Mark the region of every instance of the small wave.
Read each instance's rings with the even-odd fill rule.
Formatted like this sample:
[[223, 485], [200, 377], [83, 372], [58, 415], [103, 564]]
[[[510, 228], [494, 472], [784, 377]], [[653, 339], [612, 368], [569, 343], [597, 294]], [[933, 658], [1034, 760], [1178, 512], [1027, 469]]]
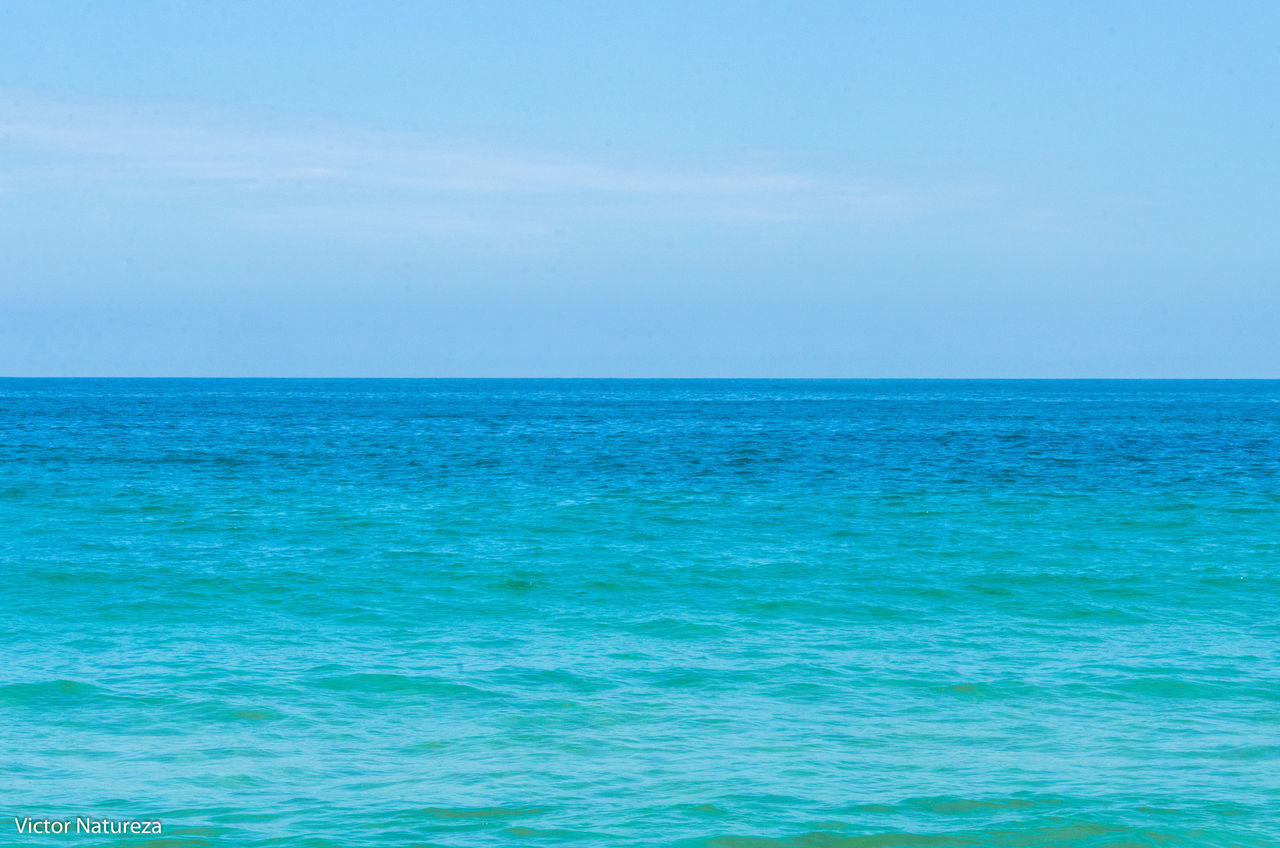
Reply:
[[511, 818], [538, 814], [543, 811], [539, 808], [516, 808], [494, 807], [472, 808], [442, 808], [430, 807], [415, 811], [408, 815], [439, 820], [468, 819], [481, 819], [486, 820]]
[[443, 697], [493, 698], [500, 697], [498, 693], [464, 684], [445, 681], [436, 678], [384, 673], [355, 673], [343, 675], [323, 677], [312, 682], [316, 687], [333, 691], [357, 694], [384, 694], [427, 695]]
[[1013, 798], [979, 799], [952, 797], [939, 797], [937, 798], [916, 799], [903, 805], [923, 811], [947, 815], [1008, 810], [1025, 810], [1042, 806], [1058, 806], [1064, 802], [1057, 797], [1033, 798]]
[[671, 618], [660, 618], [638, 622], [623, 624], [621, 628], [638, 634], [673, 640], [692, 640], [724, 637], [729, 633], [728, 629], [718, 624], [709, 624]]
[[983, 681], [955, 683], [937, 687], [935, 691], [942, 694], [959, 696], [976, 699], [999, 699], [1015, 697], [1030, 697], [1044, 692], [1041, 688], [1033, 684], [1018, 680], [1003, 680], [1001, 681]]
[[861, 816], [870, 814], [915, 816], [920, 813], [940, 815], [962, 815], [972, 813], [995, 813], [1003, 811], [1016, 811], [1023, 813], [1042, 808], [1059, 808], [1068, 803], [1067, 799], [1056, 795], [1018, 794], [1004, 797], [970, 798], [958, 796], [940, 796], [909, 798], [895, 805], [879, 804], [864, 804], [842, 809], [841, 813]]
[[1218, 685], [1200, 682], [1179, 680], [1168, 677], [1141, 677], [1123, 683], [1116, 687], [1120, 691], [1131, 694], [1164, 698], [1193, 699], [1239, 696], [1239, 687]]
[[0, 704], [19, 706], [61, 705], [83, 701], [104, 694], [101, 688], [92, 684], [72, 680], [60, 679], [58, 680], [18, 683], [0, 685]]
[[723, 835], [677, 843], [682, 848], [1042, 848], [1176, 848], [1261, 848], [1274, 844], [1261, 838], [1237, 833], [1214, 833], [1195, 829], [1181, 830], [1138, 828], [1096, 823], [1077, 823], [1058, 826], [1021, 829], [979, 830], [933, 833], [888, 832], [856, 835], [819, 831], [788, 837], [766, 837], [739, 835]]
[[518, 826], [505, 829], [503, 833], [510, 836], [521, 837], [532, 837], [561, 840], [590, 840], [597, 841], [601, 839], [610, 839], [617, 838], [612, 835], [598, 832], [579, 831], [564, 829], [540, 829]]

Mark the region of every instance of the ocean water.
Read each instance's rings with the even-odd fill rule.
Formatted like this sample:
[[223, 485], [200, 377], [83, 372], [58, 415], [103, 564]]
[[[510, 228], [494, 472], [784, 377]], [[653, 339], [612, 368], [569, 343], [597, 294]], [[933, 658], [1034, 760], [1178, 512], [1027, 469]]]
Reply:
[[[670, 846], [852, 848], [931, 846], [1267, 846], [1280, 844], [1280, 382], [4, 380], [0, 387], [0, 845], [259, 846]], [[20, 834], [13, 818], [69, 819], [160, 820], [162, 837]]]

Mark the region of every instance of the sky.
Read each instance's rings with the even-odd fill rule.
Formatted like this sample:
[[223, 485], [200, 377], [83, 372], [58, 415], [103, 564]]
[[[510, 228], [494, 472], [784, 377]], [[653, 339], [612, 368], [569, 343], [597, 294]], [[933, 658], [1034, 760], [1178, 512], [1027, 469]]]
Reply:
[[0, 0], [0, 376], [737, 377], [1280, 377], [1280, 3], [908, 3], [805, 2], [485, 3], [8, 3]]

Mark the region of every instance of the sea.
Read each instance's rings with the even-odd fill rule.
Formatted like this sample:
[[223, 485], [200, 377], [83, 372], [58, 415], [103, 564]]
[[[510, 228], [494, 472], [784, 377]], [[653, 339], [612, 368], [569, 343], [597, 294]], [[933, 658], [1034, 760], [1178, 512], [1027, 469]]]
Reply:
[[[669, 846], [719, 848], [1089, 848], [1280, 845], [1280, 381], [524, 380], [3, 380], [0, 398], [0, 845], [297, 848], [376, 846]], [[156, 823], [159, 833], [77, 833], [76, 820]]]

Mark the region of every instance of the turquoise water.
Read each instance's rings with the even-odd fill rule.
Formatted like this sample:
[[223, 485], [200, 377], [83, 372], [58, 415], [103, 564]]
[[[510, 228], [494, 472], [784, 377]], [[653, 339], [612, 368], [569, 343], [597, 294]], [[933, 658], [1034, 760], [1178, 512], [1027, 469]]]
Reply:
[[[0, 734], [0, 845], [453, 846], [1260, 846], [1280, 843], [1280, 382], [589, 381], [146, 381], [0, 380]], [[12, 817], [160, 820], [162, 838], [19, 835]]]

